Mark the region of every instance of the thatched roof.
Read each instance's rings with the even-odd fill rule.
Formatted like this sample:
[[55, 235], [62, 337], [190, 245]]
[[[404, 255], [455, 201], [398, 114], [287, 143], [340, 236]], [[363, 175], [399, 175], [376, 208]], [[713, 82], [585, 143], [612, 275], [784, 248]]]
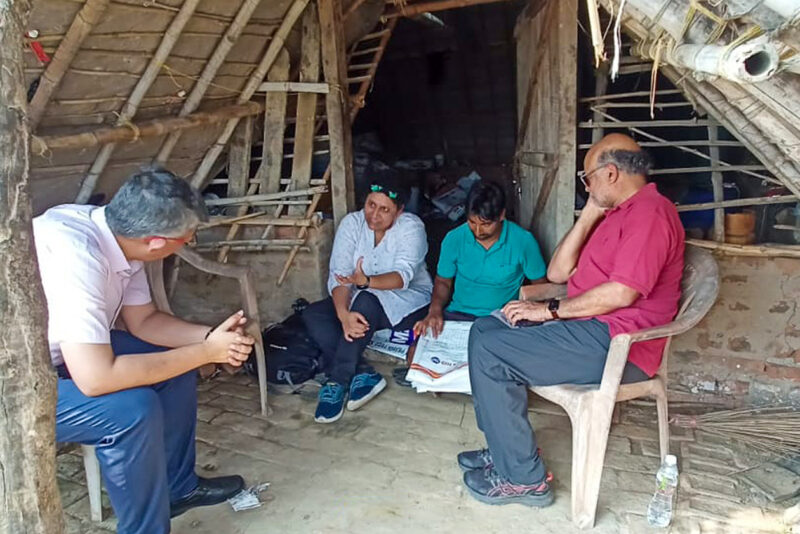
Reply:
[[[36, 124], [32, 132], [38, 136], [73, 133], [105, 125], [124, 124], [129, 121], [119, 119], [138, 84], [145, 94], [131, 118], [137, 121], [176, 115], [182, 110], [213, 54], [227, 44], [231, 45], [195, 107], [202, 110], [234, 103], [264, 55], [272, 38], [296, 0], [109, 0], [35, 0], [30, 18], [29, 31], [31, 46], [25, 53], [26, 75], [30, 98], [43, 83], [45, 73], [70, 46], [65, 37], [69, 34], [73, 42], [84, 33], [85, 39], [76, 41], [77, 53], [62, 66], [66, 69], [60, 82], [42, 107], [40, 120], [35, 114], [36, 99], [31, 105]], [[91, 165], [96, 162], [101, 146], [74, 150], [48, 150], [31, 156], [31, 179], [35, 211], [39, 211], [54, 204], [73, 201]], [[101, 193], [111, 194], [132, 170], [152, 160], [162, 147], [165, 137], [161, 136], [118, 145], [105, 166], [94, 190]], [[185, 131], [168, 157], [167, 166], [181, 175], [190, 175], [223, 129], [222, 123]], [[383, 0], [367, 0], [347, 19], [346, 32], [350, 42], [370, 31], [383, 9]], [[161, 66], [151, 64], [158, 48], [166, 46], [171, 25], [177, 24], [182, 8], [189, 14]], [[284, 44], [294, 66], [299, 62], [301, 21], [297, 21], [287, 35]], [[228, 40], [224, 38], [240, 11], [241, 31]], [[156, 75], [151, 84], [142, 84], [142, 74], [155, 67]], [[36, 57], [35, 47], [39, 47], [52, 60], [46, 64]], [[187, 4], [197, 4], [192, 12]]]

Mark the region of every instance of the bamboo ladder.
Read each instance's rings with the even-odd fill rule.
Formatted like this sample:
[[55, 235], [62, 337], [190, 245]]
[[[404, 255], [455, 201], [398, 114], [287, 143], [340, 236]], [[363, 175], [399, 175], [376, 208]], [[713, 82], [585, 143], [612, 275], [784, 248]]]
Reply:
[[[299, 82], [289, 82], [290, 74], [288, 56], [274, 66], [261, 88], [267, 98], [261, 161], [254, 178], [248, 179], [249, 189], [231, 188], [231, 178], [214, 180], [213, 184], [227, 184], [229, 195], [236, 194], [244, 204], [233, 216], [213, 220], [209, 225], [231, 225], [226, 240], [198, 246], [198, 250], [219, 250], [216, 260], [225, 262], [230, 251], [290, 250], [277, 284], [283, 283], [298, 252], [305, 248], [309, 228], [315, 226], [319, 220], [314, 214], [331, 178], [330, 163], [320, 179], [311, 179], [311, 165], [314, 155], [330, 154], [330, 135], [326, 133], [328, 116], [323, 103], [317, 100], [319, 95], [335, 89], [319, 82], [318, 62], [319, 38], [315, 33], [316, 11], [307, 8], [303, 21], [303, 62], [298, 68]], [[379, 63], [398, 19], [392, 18], [378, 23], [373, 30], [350, 47], [347, 59], [347, 83], [350, 102], [348, 118], [351, 125], [364, 103]], [[261, 195], [253, 195], [260, 184], [261, 192], [281, 192], [281, 197], [258, 205], [274, 206], [274, 210], [247, 212]], [[276, 226], [298, 227], [296, 238], [284, 239], [269, 238]], [[238, 239], [238, 233], [244, 226], [263, 226], [260, 239]], [[291, 177], [280, 177], [285, 160], [291, 160]], [[289, 92], [297, 93], [297, 106], [287, 106]], [[236, 155], [236, 137], [234, 137], [228, 169]], [[306, 196], [311, 200], [295, 200]]]

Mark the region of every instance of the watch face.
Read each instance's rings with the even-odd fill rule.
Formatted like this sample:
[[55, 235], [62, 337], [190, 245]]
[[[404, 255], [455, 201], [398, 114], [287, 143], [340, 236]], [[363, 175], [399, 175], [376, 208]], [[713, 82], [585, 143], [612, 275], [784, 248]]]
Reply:
[[554, 311], [558, 310], [560, 301], [556, 299], [551, 299], [548, 303], [548, 310], [553, 311]]

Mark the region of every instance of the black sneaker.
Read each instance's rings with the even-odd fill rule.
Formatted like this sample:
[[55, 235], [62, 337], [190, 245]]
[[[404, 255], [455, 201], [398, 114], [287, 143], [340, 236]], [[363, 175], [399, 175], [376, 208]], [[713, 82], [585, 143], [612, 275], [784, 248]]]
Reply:
[[477, 469], [482, 469], [487, 467], [493, 465], [492, 457], [488, 448], [482, 448], [484, 449], [460, 452], [457, 456], [458, 465], [464, 472]]
[[504, 478], [492, 467], [477, 469], [465, 472], [463, 479], [468, 490], [473, 497], [481, 502], [492, 505], [500, 505], [516, 503], [536, 507], [545, 507], [551, 505], [554, 499], [553, 492], [547, 477], [538, 483], [529, 485], [515, 484]]
[[[464, 471], [487, 468], [493, 466], [493, 460], [490, 452], [488, 448], [477, 450], [465, 451], [458, 454], [457, 459], [459, 467]], [[541, 448], [537, 448], [537, 455], [541, 457]]]

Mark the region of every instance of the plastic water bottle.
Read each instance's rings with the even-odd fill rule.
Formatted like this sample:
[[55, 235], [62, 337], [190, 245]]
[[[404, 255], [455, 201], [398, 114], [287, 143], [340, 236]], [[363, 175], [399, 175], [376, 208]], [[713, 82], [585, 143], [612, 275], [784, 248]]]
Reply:
[[656, 475], [656, 489], [653, 497], [648, 507], [647, 514], [648, 525], [657, 527], [665, 527], [669, 525], [672, 519], [674, 494], [678, 484], [678, 474], [677, 461], [675, 455], [667, 455], [664, 460]]

